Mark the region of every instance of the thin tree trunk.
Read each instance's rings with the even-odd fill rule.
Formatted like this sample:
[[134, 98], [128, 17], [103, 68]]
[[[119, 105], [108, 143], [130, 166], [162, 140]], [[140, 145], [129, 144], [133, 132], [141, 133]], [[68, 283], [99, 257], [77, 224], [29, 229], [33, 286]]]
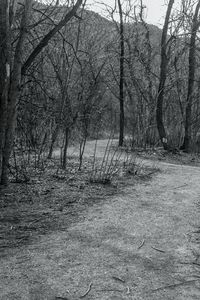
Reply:
[[48, 155], [48, 159], [51, 159], [52, 157], [54, 145], [58, 136], [59, 130], [59, 125], [56, 125], [56, 127], [54, 131], [53, 132], [51, 142], [49, 151]]
[[33, 0], [26, 0], [24, 6], [24, 10], [21, 21], [20, 30], [20, 35], [16, 46], [13, 65], [12, 76], [11, 75], [7, 103], [7, 115], [4, 146], [3, 150], [2, 165], [1, 180], [1, 184], [7, 185], [8, 181], [8, 174], [9, 160], [11, 153], [13, 144], [15, 127], [16, 121], [17, 107], [17, 103], [20, 87], [21, 80], [22, 52], [27, 29]]
[[82, 167], [83, 157], [86, 143], [87, 139], [87, 132], [86, 132], [83, 137], [84, 138], [80, 141], [79, 150], [79, 166], [78, 170], [80, 171]]
[[118, 4], [120, 20], [120, 80], [119, 89], [120, 89], [119, 93], [120, 111], [120, 126], [119, 131], [120, 129], [119, 136], [119, 146], [122, 146], [124, 141], [124, 32], [123, 15], [121, 2], [122, 1], [118, 0]]
[[200, 7], [200, 1], [198, 1], [192, 23], [191, 37], [190, 40], [189, 56], [188, 77], [188, 86], [186, 107], [185, 126], [185, 135], [183, 144], [180, 149], [187, 151], [188, 153], [191, 149], [192, 129], [192, 112], [193, 92], [194, 88], [195, 68], [195, 44], [197, 32], [200, 25], [199, 19], [198, 18]]
[[2, 0], [0, 6], [0, 179], [1, 181], [2, 168], [3, 156], [3, 152], [5, 141], [6, 128], [7, 118], [7, 107], [8, 97], [10, 78], [11, 55], [10, 33], [9, 14], [9, 2], [6, 0]]
[[170, 0], [167, 9], [167, 11], [163, 28], [162, 32], [161, 45], [161, 54], [160, 75], [160, 79], [158, 91], [157, 96], [157, 106], [156, 113], [157, 127], [159, 134], [160, 139], [165, 150], [168, 150], [169, 148], [167, 137], [163, 121], [163, 111], [164, 91], [165, 86], [167, 71], [168, 60], [167, 57], [167, 38], [168, 26], [171, 13], [174, 2], [174, 0]]
[[65, 129], [65, 141], [63, 153], [63, 157], [62, 168], [65, 169], [66, 169], [67, 159], [67, 152], [69, 140], [69, 129], [67, 126]]

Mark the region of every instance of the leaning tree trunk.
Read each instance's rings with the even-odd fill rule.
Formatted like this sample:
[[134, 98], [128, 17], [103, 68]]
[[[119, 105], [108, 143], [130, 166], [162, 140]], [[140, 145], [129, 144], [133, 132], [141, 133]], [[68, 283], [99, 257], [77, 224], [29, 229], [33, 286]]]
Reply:
[[189, 55], [188, 76], [188, 84], [187, 99], [186, 106], [185, 127], [185, 133], [183, 145], [182, 144], [181, 149], [187, 152], [191, 151], [192, 128], [192, 112], [193, 92], [194, 88], [195, 70], [195, 44], [197, 32], [200, 25], [200, 22], [198, 18], [200, 7], [200, 1], [198, 1], [192, 23], [191, 35], [189, 49]]
[[[8, 174], [9, 160], [12, 149], [15, 128], [17, 108], [17, 101], [19, 93], [21, 78], [22, 56], [22, 52], [28, 24], [30, 14], [33, 0], [26, 0], [24, 4], [24, 9], [23, 14], [21, 20], [20, 29], [20, 33], [18, 41], [16, 47], [14, 56], [12, 74], [10, 78], [10, 67], [7, 63], [7, 68], [9, 71], [7, 71], [7, 76], [9, 73], [9, 82], [7, 90], [7, 94], [6, 121], [4, 129], [5, 136], [2, 154], [2, 159], [1, 180], [1, 184], [8, 184]], [[7, 39], [8, 47], [12, 48], [11, 47], [10, 38], [11, 31], [10, 22], [11, 21], [8, 17], [7, 21], [9, 27], [7, 31], [8, 33], [6, 39]], [[9, 9], [13, 9], [9, 5], [9, 1], [7, 1], [7, 8], [10, 16]]]
[[170, 0], [168, 6], [164, 24], [162, 32], [161, 45], [161, 54], [160, 75], [160, 79], [158, 91], [157, 96], [157, 106], [156, 113], [157, 127], [160, 139], [165, 150], [168, 150], [169, 148], [167, 137], [163, 121], [163, 110], [164, 92], [167, 73], [167, 67], [168, 63], [167, 54], [167, 38], [168, 26], [171, 13], [174, 2], [174, 0]]
[[121, 2], [122, 1], [118, 0], [119, 13], [120, 19], [120, 76], [119, 93], [120, 111], [120, 124], [119, 140], [119, 146], [122, 146], [124, 141], [124, 32], [123, 15]]

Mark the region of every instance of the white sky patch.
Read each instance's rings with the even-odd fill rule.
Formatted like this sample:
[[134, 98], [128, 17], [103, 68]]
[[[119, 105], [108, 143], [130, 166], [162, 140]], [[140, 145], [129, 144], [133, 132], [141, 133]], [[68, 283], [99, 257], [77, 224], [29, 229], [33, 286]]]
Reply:
[[[167, 8], [166, 2], [167, 3], [169, 2], [165, 0], [143, 0], [143, 3], [146, 7], [144, 13], [145, 19], [147, 23], [156, 25], [160, 27], [163, 25], [165, 15]], [[87, 0], [87, 4], [89, 9], [97, 12], [101, 14], [106, 15], [105, 10], [105, 5], [112, 7], [114, 7], [115, 3], [115, 0], [102, 0], [104, 1], [98, 0]], [[130, 0], [130, 1], [133, 6], [139, 3], [140, 3], [140, 1]], [[122, 2], [124, 6], [125, 7], [128, 1], [129, 0], [122, 0]]]
[[[143, 16], [145, 20], [147, 23], [157, 25], [158, 27], [162, 27], [163, 25], [168, 3], [169, 3], [169, 0], [142, 0], [143, 4], [145, 7]], [[106, 10], [106, 6], [109, 7], [114, 8], [117, 1], [118, 0], [86, 0], [86, 9], [92, 10], [104, 16], [104, 17], [108, 17], [109, 15], [108, 11]], [[60, 5], [65, 5], [70, 6], [76, 3], [77, 0], [37, 0], [37, 1], [46, 3], [54, 5], [57, 1]], [[123, 10], [126, 11], [126, 7], [129, 2], [133, 8], [135, 6], [139, 7], [141, 0], [121, 0], [122, 6], [123, 6]], [[175, 11], [178, 7], [180, 10], [180, 6], [181, 0], [176, 0], [175, 2], [174, 0], [173, 11]], [[118, 19], [118, 13], [116, 17], [116, 19]], [[196, 1], [192, 0], [192, 3]]]

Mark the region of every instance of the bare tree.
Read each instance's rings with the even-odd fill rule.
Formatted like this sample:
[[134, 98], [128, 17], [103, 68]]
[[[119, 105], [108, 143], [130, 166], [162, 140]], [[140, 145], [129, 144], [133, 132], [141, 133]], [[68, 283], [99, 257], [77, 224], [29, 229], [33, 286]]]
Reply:
[[180, 149], [187, 151], [188, 153], [191, 149], [192, 131], [192, 113], [193, 95], [194, 89], [195, 69], [196, 69], [195, 62], [195, 51], [196, 37], [198, 29], [200, 25], [199, 16], [200, 5], [200, 1], [198, 1], [193, 18], [192, 23], [191, 34], [189, 48], [189, 56], [188, 63], [189, 61], [188, 68], [188, 85], [187, 96], [186, 105], [185, 126], [185, 135], [183, 144]]
[[124, 31], [123, 14], [121, 0], [118, 0], [118, 4], [120, 21], [120, 64], [120, 74], [119, 93], [120, 112], [120, 126], [119, 139], [119, 146], [121, 146], [123, 145], [124, 137], [124, 57], [125, 53], [124, 38]]
[[165, 84], [167, 76], [167, 67], [168, 63], [167, 52], [167, 36], [169, 21], [172, 9], [174, 2], [174, 0], [170, 0], [168, 4], [165, 20], [162, 32], [161, 45], [161, 54], [160, 73], [160, 77], [158, 90], [157, 95], [157, 107], [156, 112], [157, 126], [159, 134], [160, 139], [165, 150], [167, 150], [169, 147], [166, 133], [163, 121], [163, 108], [164, 94]]
[[[25, 76], [27, 70], [55, 34], [68, 22], [75, 16], [78, 9], [81, 5], [83, 1], [81, 0], [77, 0], [72, 9], [68, 9], [64, 17], [44, 36], [26, 59], [24, 63], [22, 62], [25, 41], [29, 27], [29, 22], [32, 9], [33, 0], [25, 0], [19, 4], [15, 1], [1, 0], [0, 3], [0, 45], [0, 58], [2, 58], [0, 65], [1, 80], [0, 89], [0, 140], [1, 138], [0, 147], [0, 180], [1, 184], [8, 184], [8, 174], [9, 160], [11, 153], [13, 144], [17, 112], [18, 99], [22, 81], [22, 76]], [[22, 11], [22, 15], [20, 25], [19, 35], [15, 49], [12, 49], [11, 36], [15, 14], [19, 5]]]

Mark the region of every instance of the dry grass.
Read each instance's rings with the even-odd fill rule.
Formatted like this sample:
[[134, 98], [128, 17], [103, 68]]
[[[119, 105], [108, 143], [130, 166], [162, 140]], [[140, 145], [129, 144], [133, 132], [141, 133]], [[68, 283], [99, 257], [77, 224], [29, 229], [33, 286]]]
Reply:
[[[149, 179], [152, 173], [152, 169], [141, 167], [138, 166], [138, 172], [136, 172], [136, 165], [131, 164], [124, 166], [122, 161], [121, 163], [122, 170], [119, 175], [118, 171], [106, 185], [103, 181], [91, 181], [92, 158], [85, 158], [82, 170], [78, 171], [79, 162], [76, 156], [69, 158], [67, 170], [63, 170], [58, 168], [59, 161], [55, 159], [49, 162], [45, 169], [34, 174], [28, 183], [11, 183], [8, 187], [1, 190], [0, 199], [0, 252], [4, 252], [9, 248], [17, 247], [30, 242], [39, 236], [57, 230], [64, 230], [74, 222], [78, 221], [80, 212], [84, 210], [88, 205], [92, 205], [98, 201], [102, 201], [107, 197], [122, 192], [125, 185], [133, 184], [134, 181]], [[97, 160], [97, 165], [101, 166], [101, 160]], [[117, 168], [120, 168], [118, 163]]]

